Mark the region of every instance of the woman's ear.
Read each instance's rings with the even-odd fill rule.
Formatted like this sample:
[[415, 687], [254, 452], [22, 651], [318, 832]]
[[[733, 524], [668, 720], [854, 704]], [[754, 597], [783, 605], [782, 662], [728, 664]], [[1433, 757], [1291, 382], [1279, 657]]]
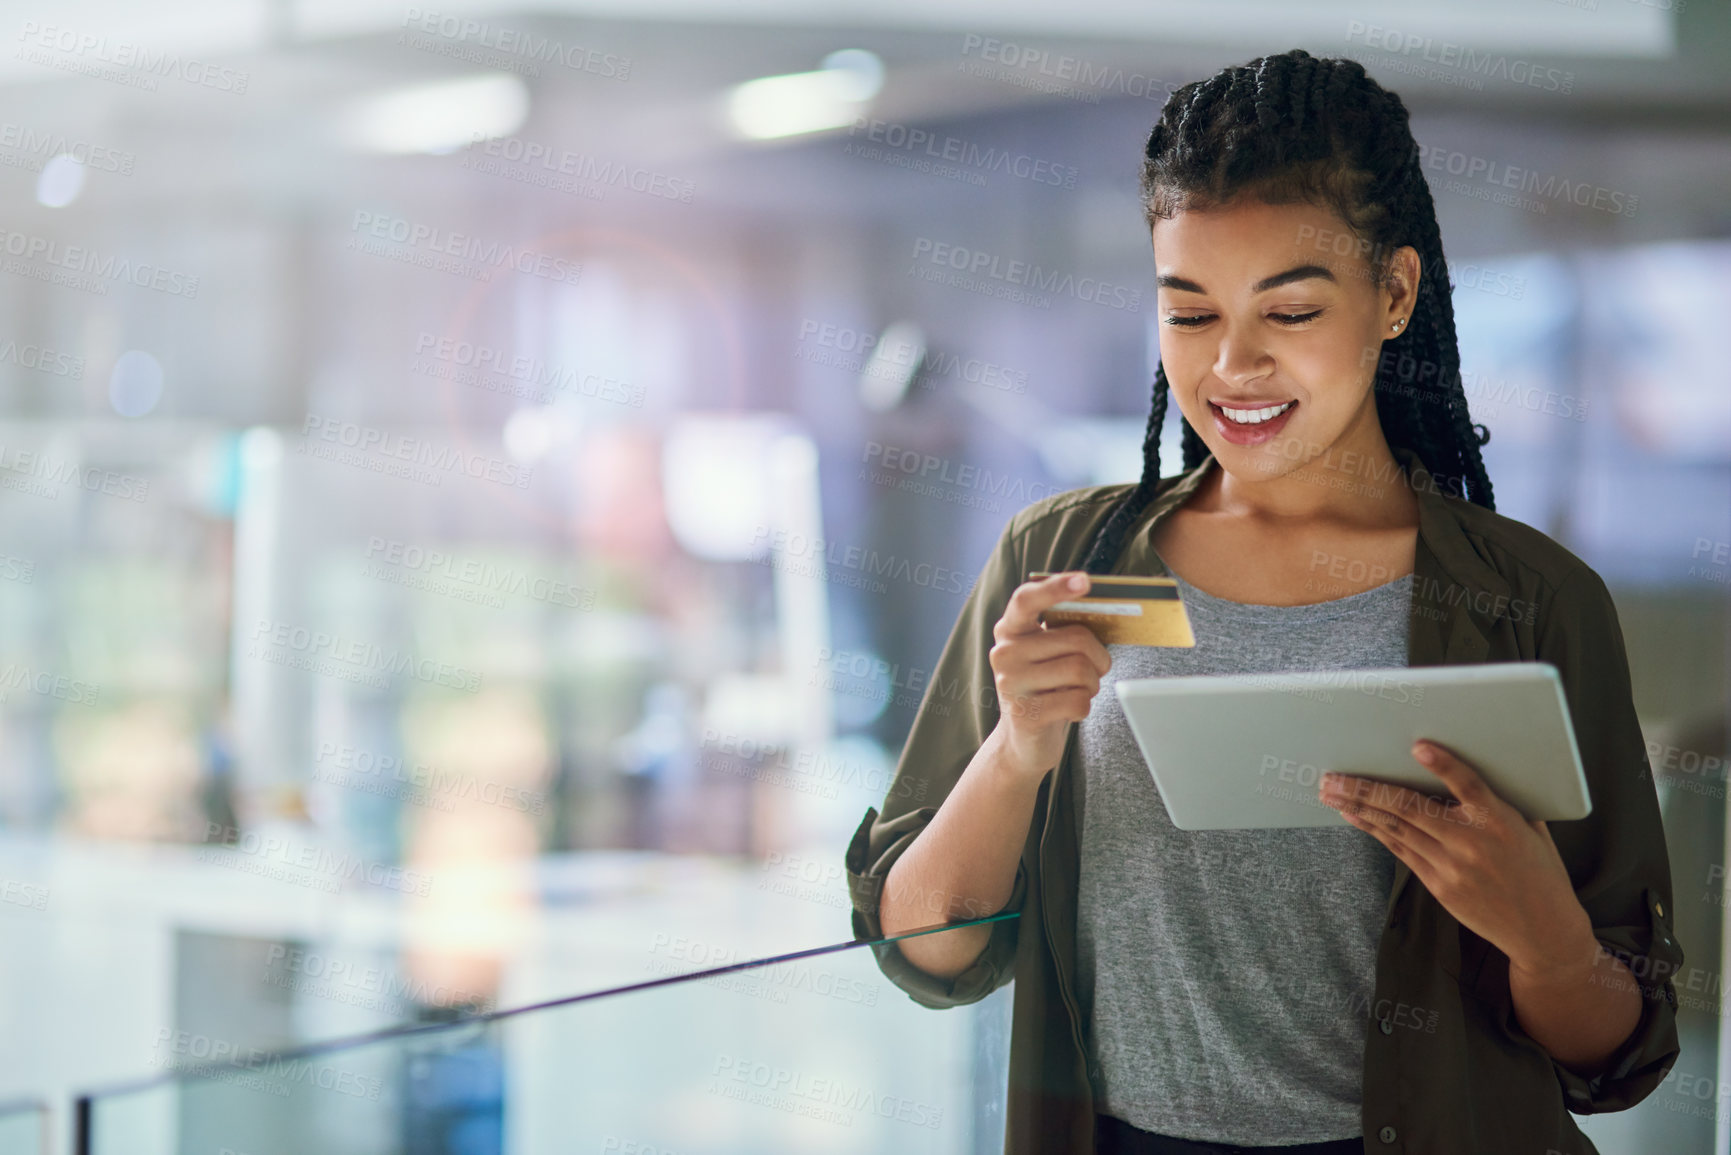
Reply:
[[1385, 321], [1390, 328], [1400, 321], [1400, 328], [1403, 332], [1416, 307], [1417, 290], [1423, 270], [1421, 258], [1415, 248], [1409, 245], [1400, 247], [1391, 255], [1383, 289], [1388, 296]]

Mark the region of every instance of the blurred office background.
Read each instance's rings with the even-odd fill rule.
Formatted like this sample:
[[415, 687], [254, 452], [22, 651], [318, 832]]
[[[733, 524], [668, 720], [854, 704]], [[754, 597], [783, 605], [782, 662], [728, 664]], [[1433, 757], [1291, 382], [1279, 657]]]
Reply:
[[[1068, 4], [537, 1], [421, 6], [354, 0], [125, 3], [5, 3], [0, 118], [0, 1102], [40, 1103], [50, 1151], [73, 1141], [70, 1095], [167, 1072], [184, 1059], [442, 1020], [849, 938], [841, 849], [867, 806], [878, 805], [927, 677], [976, 571], [1010, 515], [1051, 492], [1135, 477], [1154, 356], [1152, 261], [1134, 190], [1142, 143], [1168, 93], [1225, 65], [1293, 47], [1359, 59], [1414, 110], [1450, 261], [1468, 392], [1501, 510], [1549, 533], [1596, 567], [1615, 592], [1671, 845], [1679, 934], [1688, 956], [1678, 1072], [1635, 1111], [1588, 1121], [1604, 1152], [1727, 1152], [1731, 1097], [1721, 1013], [1731, 582], [1731, 8], [1705, 0]], [[635, 999], [570, 1026], [478, 1035], [410, 1077], [383, 1060], [345, 1073], [395, 1089], [398, 1124], [337, 1125], [304, 1150], [996, 1151], [1007, 991], [967, 1011], [922, 1011], [855, 952], [785, 985]], [[929, 1111], [835, 1120], [672, 1081], [695, 1047], [717, 1071], [809, 1044], [799, 1077], [839, 1077]], [[162, 1099], [138, 1116], [133, 1151], [276, 1150], [286, 1134]], [[575, 1139], [566, 1114], [598, 1089], [641, 1123]], [[1022, 292], [1000, 272], [1014, 261], [1040, 266], [1065, 288]]]

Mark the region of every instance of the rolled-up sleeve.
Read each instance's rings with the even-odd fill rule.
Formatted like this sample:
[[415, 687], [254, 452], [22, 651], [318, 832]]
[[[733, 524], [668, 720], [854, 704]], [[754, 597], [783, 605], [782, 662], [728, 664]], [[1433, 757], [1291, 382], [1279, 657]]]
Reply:
[[[1548, 825], [1599, 941], [1628, 967], [1642, 990], [1643, 1006], [1638, 1025], [1595, 1077], [1589, 1078], [1554, 1062], [1569, 1110], [1579, 1115], [1615, 1111], [1636, 1105], [1659, 1085], [1680, 1054], [1673, 982], [1685, 957], [1672, 929], [1673, 897], [1668, 853], [1655, 788], [1633, 702], [1625, 647], [1613, 600], [1600, 577], [1583, 564], [1558, 586], [1538, 639], [1538, 659], [1558, 667], [1591, 795], [1592, 812], [1585, 820]], [[1520, 1031], [1510, 1016], [1506, 1028]]]
[[[996, 690], [989, 659], [994, 627], [1023, 576], [1020, 546], [1027, 509], [1011, 519], [973, 584], [927, 684], [881, 810], [868, 808], [846, 851], [845, 865], [851, 898], [853, 934], [859, 939], [881, 939], [880, 900], [890, 869], [930, 821], [998, 721]], [[989, 943], [971, 968], [950, 979], [940, 978], [915, 968], [893, 942], [872, 946], [882, 973], [918, 1003], [935, 1008], [967, 1004], [985, 997], [1012, 977], [1020, 918], [1009, 918], [993, 923]], [[1025, 864], [1019, 863], [1012, 893], [1003, 910], [1020, 912], [1028, 887]]]

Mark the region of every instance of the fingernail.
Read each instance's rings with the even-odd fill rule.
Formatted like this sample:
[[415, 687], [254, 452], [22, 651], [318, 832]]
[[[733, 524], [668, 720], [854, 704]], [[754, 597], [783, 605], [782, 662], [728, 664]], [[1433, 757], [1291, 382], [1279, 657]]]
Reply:
[[1068, 581], [1069, 588], [1080, 590], [1086, 585], [1088, 579], [1081, 574], [1071, 575]]
[[1423, 742], [1419, 742], [1414, 745], [1413, 750], [1415, 758], [1427, 764], [1433, 761], [1435, 757], [1433, 749], [1427, 744]]

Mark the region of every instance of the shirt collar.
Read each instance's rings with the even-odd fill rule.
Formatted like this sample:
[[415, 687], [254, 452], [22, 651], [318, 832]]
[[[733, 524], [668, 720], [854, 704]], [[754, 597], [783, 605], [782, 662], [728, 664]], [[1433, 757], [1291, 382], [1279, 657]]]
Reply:
[[[1422, 577], [1436, 577], [1426, 573], [1426, 550], [1439, 570], [1474, 596], [1468, 602], [1480, 604], [1510, 597], [1509, 582], [1482, 557], [1462, 528], [1457, 507], [1468, 504], [1462, 498], [1446, 493], [1411, 448], [1392, 447], [1392, 454], [1406, 474], [1419, 505], [1419, 539], [1423, 548], [1414, 570]], [[1146, 540], [1158, 523], [1193, 494], [1217, 462], [1210, 452], [1197, 466], [1182, 475], [1152, 501], [1139, 533]], [[1158, 563], [1162, 573], [1167, 573], [1163, 563]]]

